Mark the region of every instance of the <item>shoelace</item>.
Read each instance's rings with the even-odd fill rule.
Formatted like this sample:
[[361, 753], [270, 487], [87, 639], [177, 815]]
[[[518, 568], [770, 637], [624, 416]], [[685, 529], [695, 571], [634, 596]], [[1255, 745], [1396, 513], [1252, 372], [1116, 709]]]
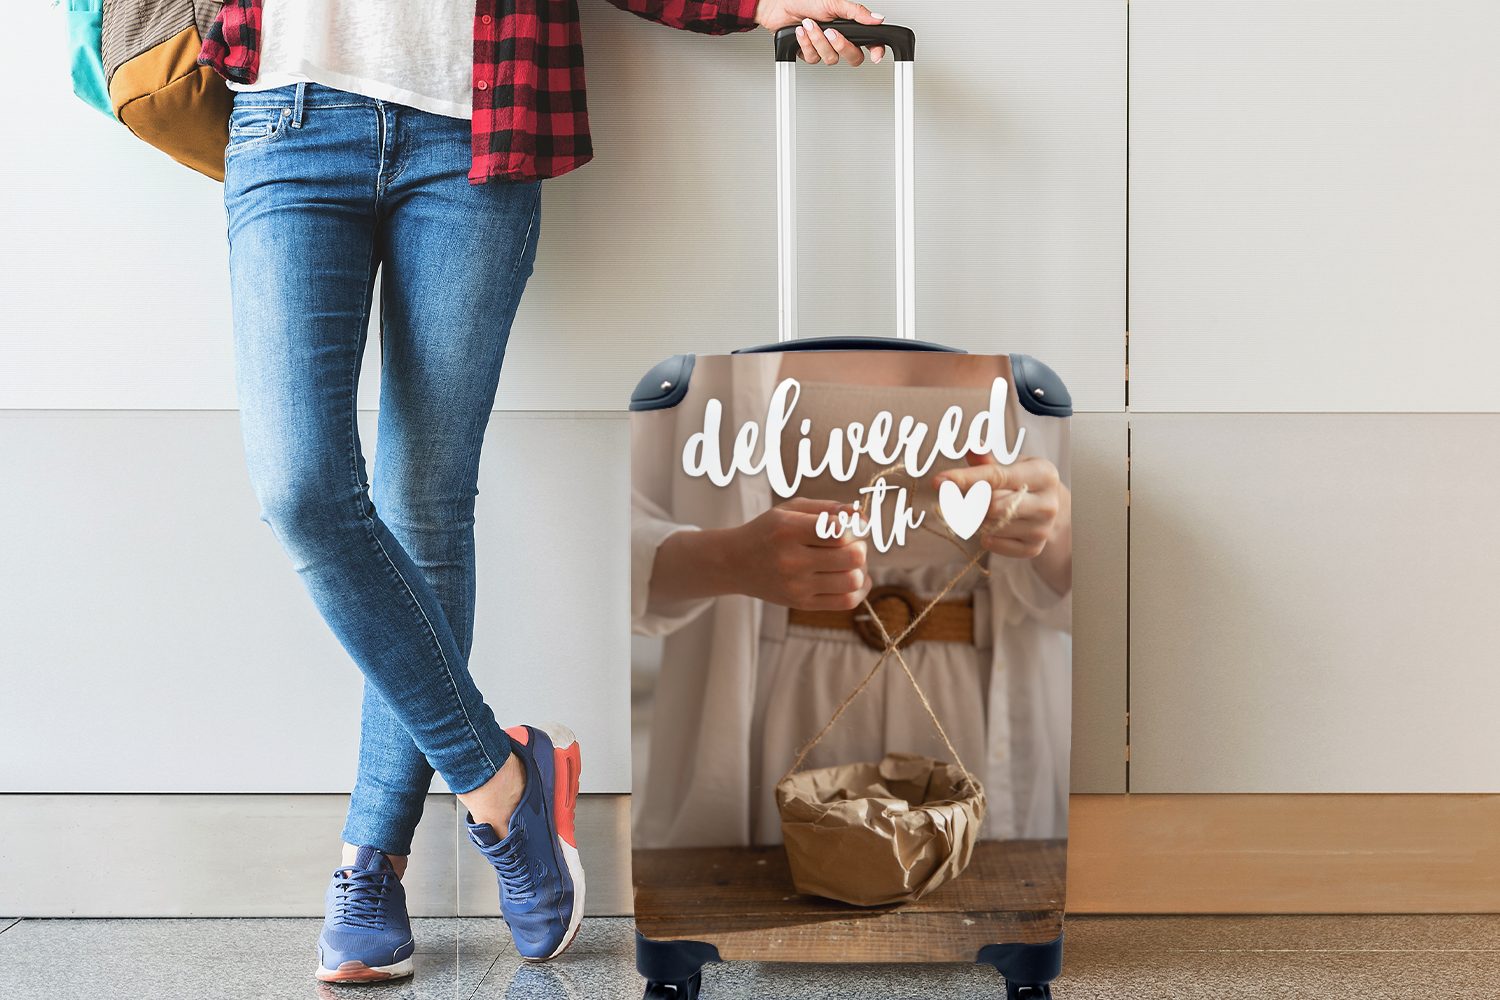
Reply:
[[506, 896], [512, 901], [523, 902], [533, 898], [535, 891], [531, 870], [521, 849], [523, 835], [517, 835], [513, 841], [502, 840], [488, 853], [499, 875]]
[[395, 877], [395, 872], [386, 870], [365, 870], [350, 867], [335, 871], [337, 891], [334, 904], [334, 914], [338, 922], [368, 929], [379, 930], [384, 928], [384, 903], [389, 887], [389, 880]]

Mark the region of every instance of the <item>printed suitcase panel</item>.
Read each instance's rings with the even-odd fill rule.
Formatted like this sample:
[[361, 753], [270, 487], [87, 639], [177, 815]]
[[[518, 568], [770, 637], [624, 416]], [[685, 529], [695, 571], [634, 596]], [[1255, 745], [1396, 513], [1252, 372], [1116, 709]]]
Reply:
[[1062, 933], [1071, 689], [1071, 540], [1067, 529], [1070, 407], [1065, 388], [1048, 369], [1026, 357], [909, 349], [827, 350], [814, 340], [783, 350], [671, 359], [646, 377], [632, 404], [632, 576], [634, 785], [632, 822], [637, 931], [649, 942], [700, 941], [723, 959], [791, 961], [982, 961], [985, 946], [1054, 943]]

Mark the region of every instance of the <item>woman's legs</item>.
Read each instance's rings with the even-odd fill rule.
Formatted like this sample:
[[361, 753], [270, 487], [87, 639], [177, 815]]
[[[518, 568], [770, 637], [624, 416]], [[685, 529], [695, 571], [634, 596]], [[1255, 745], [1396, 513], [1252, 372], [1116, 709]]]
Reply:
[[[394, 107], [314, 85], [294, 104], [295, 87], [237, 95], [226, 162], [225, 200], [229, 235], [237, 379], [246, 462], [262, 511], [326, 621], [420, 752], [461, 796], [489, 785], [511, 758], [511, 743], [470, 678], [462, 649], [435, 589], [374, 508], [355, 419], [355, 397], [374, 274], [385, 250], [388, 203], [404, 170], [417, 166], [419, 145], [403, 160]], [[477, 242], [448, 262], [496, 278], [499, 267]], [[376, 837], [400, 839], [409, 815], [359, 819]], [[458, 411], [486, 400], [461, 389], [447, 400]], [[370, 843], [403, 854], [405, 843]]]
[[[390, 116], [385, 138], [392, 168], [381, 198], [383, 210], [376, 241], [383, 264], [383, 382], [375, 477], [385, 518], [444, 596], [456, 642], [466, 655], [474, 608], [474, 515], [480, 453], [518, 300], [532, 270], [537, 241], [540, 183], [470, 185], [471, 141], [469, 122], [399, 107]], [[521, 955], [540, 961], [557, 956], [576, 935], [583, 910], [585, 885], [573, 831], [579, 763], [577, 740], [564, 727], [510, 729], [517, 747], [494, 780], [459, 797], [472, 815], [467, 834], [496, 870], [502, 912]], [[389, 735], [388, 714], [404, 716], [403, 707], [386, 696], [364, 720], [365, 745], [383, 752], [361, 757], [361, 786], [411, 785], [416, 757], [387, 751], [400, 740]], [[356, 794], [346, 830], [352, 842], [385, 821]], [[407, 811], [420, 809], [420, 789], [413, 789]]]
[[[480, 453], [494, 401], [511, 324], [534, 260], [539, 222], [539, 183], [470, 185], [467, 180], [470, 152], [469, 122], [397, 108], [391, 134], [398, 175], [382, 195], [382, 224], [377, 237], [381, 258], [382, 388], [372, 488], [381, 518], [436, 592], [465, 663], [472, 644], [476, 588], [474, 517]], [[431, 780], [432, 768], [375, 686], [367, 683], [363, 705], [359, 774], [344, 835], [347, 845], [391, 845], [390, 851], [406, 852]]]

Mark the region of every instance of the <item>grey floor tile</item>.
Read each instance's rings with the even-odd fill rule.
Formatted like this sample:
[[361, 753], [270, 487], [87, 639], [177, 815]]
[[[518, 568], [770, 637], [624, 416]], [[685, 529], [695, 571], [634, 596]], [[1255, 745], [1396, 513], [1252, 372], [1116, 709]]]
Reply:
[[413, 921], [418, 944], [415, 977], [375, 987], [340, 987], [317, 983], [313, 976], [319, 920], [279, 919], [25, 920], [0, 936], [0, 968], [5, 969], [7, 990], [28, 1000], [83, 1000], [131, 996], [167, 1000], [212, 997], [216, 1000], [265, 1000], [306, 997], [334, 1000], [365, 998], [428, 1000], [470, 996], [495, 962], [499, 921], [420, 918]]
[[2, 933], [16, 923], [19, 922], [19, 918], [0, 917], [0, 933]]
[[[385, 985], [341, 988], [316, 983], [311, 976], [318, 921], [305, 919], [203, 920], [0, 920], [0, 962], [7, 994], [32, 1000], [89, 1000], [96, 997], [200, 998], [262, 1000], [305, 997], [340, 1000], [636, 1000], [642, 985], [634, 970], [632, 922], [623, 918], [588, 919], [571, 949], [557, 962], [536, 966], [520, 960], [499, 920], [426, 918], [414, 921], [418, 942], [416, 977]], [[1059, 1000], [1220, 1000], [1310, 998], [1321, 1000], [1406, 1000], [1414, 995], [1485, 999], [1500, 996], [1500, 916], [1404, 917], [1095, 917], [1070, 919], [1064, 973], [1054, 989]], [[836, 966], [727, 963], [704, 970], [704, 1000], [942, 1000], [1004, 996], [1000, 977], [985, 967], [965, 965]]]
[[[833, 966], [756, 963], [727, 963], [708, 966], [704, 972], [704, 1000], [807, 1000], [824, 997], [851, 1000], [878, 998], [896, 1000], [951, 1000], [955, 997], [1003, 996], [1002, 980], [990, 969], [960, 965], [928, 966]], [[503, 950], [472, 1000], [638, 1000], [644, 984], [635, 971], [633, 923], [627, 919], [612, 918], [587, 920], [576, 942], [560, 960], [540, 966], [522, 962], [511, 947]]]
[[508, 941], [474, 995], [474, 1000], [638, 1000], [644, 984], [635, 971], [633, 921], [627, 918], [592, 918], [584, 921], [577, 938], [562, 958], [544, 965], [523, 962]]
[[731, 963], [704, 971], [704, 999], [752, 1000], [952, 1000], [956, 998], [1004, 998], [1003, 980], [992, 969], [975, 965], [862, 965], [837, 966], [788, 964]]

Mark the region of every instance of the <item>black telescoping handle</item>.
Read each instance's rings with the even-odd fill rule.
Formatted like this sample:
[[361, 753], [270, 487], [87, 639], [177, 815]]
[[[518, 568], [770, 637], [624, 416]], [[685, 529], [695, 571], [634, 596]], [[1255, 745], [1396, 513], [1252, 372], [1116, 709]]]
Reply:
[[[896, 61], [910, 62], [914, 60], [915, 35], [911, 28], [892, 24], [866, 24], [844, 18], [825, 22], [818, 22], [821, 28], [832, 28], [859, 46], [885, 45]], [[790, 62], [795, 60], [800, 49], [795, 33], [796, 24], [779, 29], [774, 35], [775, 57], [777, 62]]]

